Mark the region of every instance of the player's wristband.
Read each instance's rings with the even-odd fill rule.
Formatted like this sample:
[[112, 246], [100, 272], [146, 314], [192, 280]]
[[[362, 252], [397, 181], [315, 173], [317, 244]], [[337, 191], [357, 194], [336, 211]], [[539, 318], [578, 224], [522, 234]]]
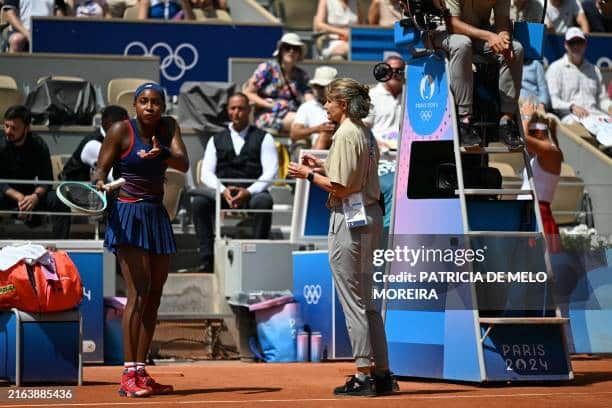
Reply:
[[312, 183], [314, 181], [314, 177], [315, 173], [314, 171], [310, 171], [308, 175], [307, 176], [307, 180]]

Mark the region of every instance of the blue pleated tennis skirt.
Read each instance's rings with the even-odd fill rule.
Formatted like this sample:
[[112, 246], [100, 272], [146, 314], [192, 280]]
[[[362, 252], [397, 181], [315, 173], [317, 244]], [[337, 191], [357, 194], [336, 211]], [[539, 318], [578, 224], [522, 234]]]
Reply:
[[105, 238], [104, 247], [115, 253], [118, 245], [123, 244], [141, 248], [155, 254], [170, 254], [176, 252], [176, 245], [170, 220], [166, 210], [161, 202], [143, 201], [131, 203], [116, 201], [109, 215]]

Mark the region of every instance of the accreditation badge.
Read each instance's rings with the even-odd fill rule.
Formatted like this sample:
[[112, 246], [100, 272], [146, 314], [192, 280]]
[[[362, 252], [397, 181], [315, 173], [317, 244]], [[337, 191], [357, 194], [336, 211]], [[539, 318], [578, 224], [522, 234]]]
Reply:
[[363, 226], [368, 224], [362, 192], [353, 193], [342, 200], [343, 211], [348, 228], [353, 228]]

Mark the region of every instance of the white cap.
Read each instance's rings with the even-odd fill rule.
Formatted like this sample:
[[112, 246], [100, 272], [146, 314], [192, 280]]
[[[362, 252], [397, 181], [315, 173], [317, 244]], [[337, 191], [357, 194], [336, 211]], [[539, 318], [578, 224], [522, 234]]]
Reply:
[[582, 40], [586, 40], [586, 38], [582, 30], [578, 27], [571, 27], [566, 31], [565, 36], [565, 41], [568, 42], [576, 38], [581, 38]]
[[288, 44], [294, 46], [300, 46], [302, 49], [302, 57], [305, 53], [305, 44], [304, 44], [296, 33], [285, 33], [278, 42], [277, 44], [277, 48], [274, 53], [274, 56], [278, 55], [279, 51], [280, 48], [282, 44]]
[[335, 79], [338, 72], [335, 68], [327, 66], [322, 66], [317, 68], [316, 68], [314, 77], [309, 81], [309, 85], [317, 85], [325, 87]]

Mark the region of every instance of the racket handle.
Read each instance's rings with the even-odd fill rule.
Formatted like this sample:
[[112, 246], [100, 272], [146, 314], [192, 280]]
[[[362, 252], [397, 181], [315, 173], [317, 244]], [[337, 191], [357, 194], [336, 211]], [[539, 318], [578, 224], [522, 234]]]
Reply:
[[120, 187], [124, 184], [125, 184], [126, 180], [124, 178], [120, 178], [104, 185], [104, 189], [107, 191], [111, 191]]

